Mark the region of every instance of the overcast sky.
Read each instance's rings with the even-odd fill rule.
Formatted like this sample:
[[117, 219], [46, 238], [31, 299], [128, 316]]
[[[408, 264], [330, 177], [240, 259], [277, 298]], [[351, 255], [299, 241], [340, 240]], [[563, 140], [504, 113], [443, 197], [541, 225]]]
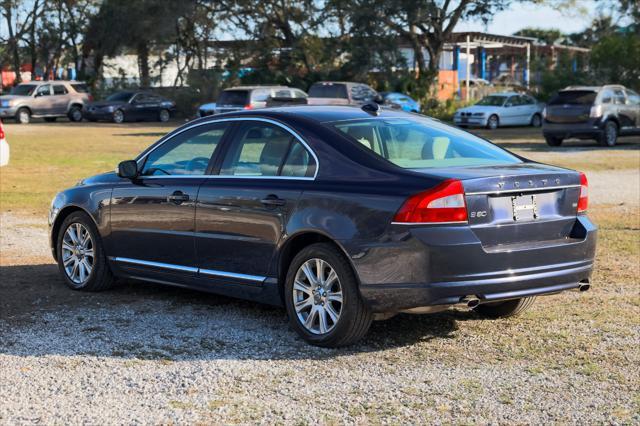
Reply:
[[524, 3], [518, 3], [508, 10], [496, 14], [491, 22], [486, 26], [479, 22], [465, 22], [457, 24], [456, 31], [478, 31], [504, 35], [510, 35], [519, 30], [526, 27], [532, 27], [550, 29], [559, 29], [565, 33], [579, 32], [589, 26], [596, 13], [596, 1], [590, 0], [578, 0], [585, 13], [566, 11], [560, 12], [550, 7]]

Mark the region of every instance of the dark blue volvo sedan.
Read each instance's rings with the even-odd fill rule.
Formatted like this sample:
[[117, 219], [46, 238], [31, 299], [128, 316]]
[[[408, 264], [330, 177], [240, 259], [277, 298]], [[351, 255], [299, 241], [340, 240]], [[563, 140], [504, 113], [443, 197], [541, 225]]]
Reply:
[[365, 335], [373, 319], [401, 312], [427, 313], [462, 304], [489, 318], [515, 315], [530, 305], [534, 297], [572, 289], [587, 290], [594, 259], [596, 228], [587, 217], [587, 179], [582, 173], [526, 160], [475, 136], [426, 117], [367, 105], [360, 107], [292, 107], [239, 112], [195, 120], [169, 133], [133, 160], [121, 162], [116, 171], [89, 178], [55, 196], [50, 210], [51, 248], [65, 281], [72, 289], [92, 291], [107, 289], [118, 276], [192, 288], [285, 306], [293, 328], [310, 343], [330, 347], [349, 345]]

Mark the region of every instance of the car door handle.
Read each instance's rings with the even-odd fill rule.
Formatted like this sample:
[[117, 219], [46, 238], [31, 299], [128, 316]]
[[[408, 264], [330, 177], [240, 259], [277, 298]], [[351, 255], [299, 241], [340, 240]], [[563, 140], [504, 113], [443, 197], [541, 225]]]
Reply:
[[167, 197], [167, 201], [170, 202], [177, 204], [181, 204], [182, 203], [189, 200], [189, 195], [183, 193], [183, 192], [179, 191], [175, 191], [175, 192]]
[[263, 205], [270, 206], [282, 206], [286, 204], [286, 200], [280, 198], [276, 196], [278, 195], [270, 194], [272, 195], [268, 195], [265, 199], [260, 200]]

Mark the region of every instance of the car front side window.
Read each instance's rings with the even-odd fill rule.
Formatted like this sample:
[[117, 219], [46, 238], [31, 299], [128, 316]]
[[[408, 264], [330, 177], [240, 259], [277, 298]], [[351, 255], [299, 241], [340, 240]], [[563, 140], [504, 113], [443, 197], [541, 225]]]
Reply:
[[210, 160], [219, 145], [228, 126], [225, 122], [211, 126], [198, 126], [173, 137], [148, 154], [141, 172], [142, 176], [163, 176], [204, 175], [209, 165]]
[[297, 177], [304, 177], [315, 172], [315, 164], [306, 148], [286, 130], [270, 124], [258, 122], [254, 123], [249, 122], [242, 125], [224, 159], [220, 173], [221, 176], [272, 177], [280, 176]]
[[36, 94], [37, 97], [42, 96], [49, 96], [51, 95], [50, 90], [51, 85], [45, 85], [41, 86], [37, 89]]

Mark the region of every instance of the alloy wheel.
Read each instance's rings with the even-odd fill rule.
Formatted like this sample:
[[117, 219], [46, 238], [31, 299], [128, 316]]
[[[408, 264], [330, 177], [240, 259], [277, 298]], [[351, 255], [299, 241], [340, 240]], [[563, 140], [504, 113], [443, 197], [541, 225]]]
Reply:
[[82, 112], [80, 109], [76, 108], [74, 109], [73, 109], [71, 114], [72, 118], [72, 121], [78, 122], [82, 120]]
[[605, 133], [606, 141], [607, 145], [612, 146], [616, 145], [617, 135], [617, 128], [614, 122], [608, 122], [605, 128]]
[[72, 223], [66, 230], [63, 237], [61, 250], [65, 273], [72, 282], [78, 285], [82, 285], [87, 282], [93, 269], [95, 259], [94, 256], [94, 244], [90, 233], [86, 227], [79, 223]]
[[113, 121], [116, 123], [120, 123], [124, 122], [124, 113], [120, 110], [115, 110], [113, 114]]
[[489, 119], [488, 124], [488, 128], [492, 130], [494, 130], [498, 128], [498, 118], [494, 115], [492, 115]]
[[30, 121], [30, 115], [28, 111], [23, 109], [24, 110], [20, 110], [18, 114], [18, 120], [20, 124], [28, 124]]
[[167, 110], [161, 110], [159, 114], [159, 118], [160, 122], [167, 122], [169, 119], [170, 118], [169, 113]]
[[296, 273], [293, 289], [293, 302], [298, 319], [305, 329], [313, 334], [321, 335], [331, 332], [339, 321], [343, 304], [343, 297], [340, 281], [334, 268], [327, 262], [318, 258], [308, 260], [302, 264]]

